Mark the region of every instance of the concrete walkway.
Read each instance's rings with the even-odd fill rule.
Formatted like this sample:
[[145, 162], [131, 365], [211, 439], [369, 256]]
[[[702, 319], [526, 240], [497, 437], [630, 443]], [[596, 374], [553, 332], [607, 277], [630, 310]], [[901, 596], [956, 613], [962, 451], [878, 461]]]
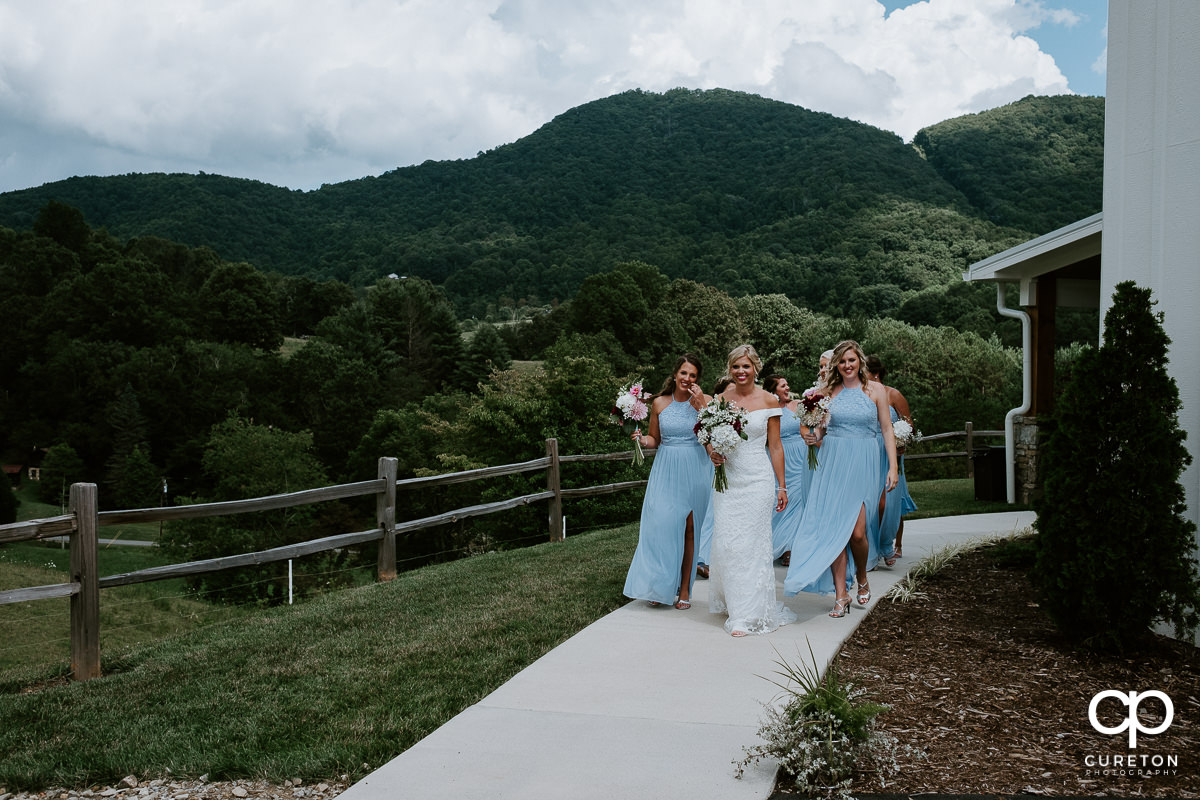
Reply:
[[[828, 598], [806, 594], [784, 599], [800, 620], [767, 636], [729, 637], [722, 628], [724, 617], [707, 613], [707, 581], [697, 581], [690, 611], [632, 602], [599, 620], [525, 669], [497, 690], [343, 793], [339, 800], [387, 800], [419, 798], [543, 800], [625, 799], [768, 798], [773, 791], [774, 764], [748, 770], [742, 779], [734, 779], [733, 762], [743, 757], [743, 748], [755, 744], [764, 704], [772, 701], [780, 691], [764, 678], [774, 677], [775, 660], [808, 658], [809, 645], [823, 666], [867, 613], [854, 604], [848, 617], [833, 620], [826, 615], [833, 602]], [[880, 568], [870, 574], [873, 599], [868, 609], [921, 558], [956, 541], [1007, 535], [1033, 524], [1032, 511], [906, 521], [903, 558], [892, 569]], [[777, 568], [780, 596], [784, 570]]]

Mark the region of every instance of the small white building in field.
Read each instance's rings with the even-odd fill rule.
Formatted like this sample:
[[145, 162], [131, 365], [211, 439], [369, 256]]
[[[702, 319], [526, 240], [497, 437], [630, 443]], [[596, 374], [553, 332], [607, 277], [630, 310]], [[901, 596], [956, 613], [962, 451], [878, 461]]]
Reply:
[[1169, 370], [1180, 390], [1183, 405], [1179, 420], [1194, 460], [1182, 476], [1190, 518], [1200, 526], [1200, 0], [1109, 0], [1103, 195], [1103, 212], [972, 265], [964, 279], [1021, 284], [1019, 306], [1001, 312], [1021, 319], [1025, 330], [1025, 397], [1008, 421], [1009, 500], [1026, 499], [1036, 484], [1036, 416], [1039, 408], [1047, 410], [1052, 395], [1054, 314], [1057, 306], [1099, 304], [1102, 323], [1117, 284], [1128, 280], [1151, 290], [1170, 340]]

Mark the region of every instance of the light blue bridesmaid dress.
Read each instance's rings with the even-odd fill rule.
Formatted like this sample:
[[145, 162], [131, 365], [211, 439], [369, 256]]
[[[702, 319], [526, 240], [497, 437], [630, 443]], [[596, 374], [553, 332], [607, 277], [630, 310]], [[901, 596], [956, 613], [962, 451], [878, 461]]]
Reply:
[[830, 408], [830, 420], [819, 454], [819, 467], [813, 474], [799, 528], [793, 541], [791, 561], [784, 584], [785, 594], [794, 595], [801, 591], [829, 594], [835, 591], [830, 567], [840, 552], [845, 550], [849, 558], [846, 579], [848, 589], [853, 587], [855, 568], [848, 544], [859, 513], [865, 506], [868, 543], [878, 537], [879, 518], [878, 509], [879, 496], [886, 474], [880, 472], [879, 445], [877, 439], [881, 434], [876, 405], [861, 388], [844, 388], [833, 398]]
[[[877, 550], [881, 557], [890, 557], [894, 551], [895, 538], [903, 515], [918, 509], [908, 490], [904, 469], [903, 455], [898, 458], [899, 481], [896, 488], [888, 494], [883, 518], [880, 526]], [[887, 459], [886, 450], [883, 446], [881, 437], [880, 443], [883, 474], [886, 479]], [[900, 418], [895, 408], [891, 406], [890, 413], [893, 424]]]
[[773, 558], [777, 559], [792, 548], [792, 541], [798, 529], [803, 511], [805, 498], [807, 466], [807, 446], [800, 433], [800, 423], [797, 414], [784, 405], [780, 421], [780, 438], [785, 460], [785, 476], [788, 492], [788, 504], [784, 511], [774, 514], [772, 520], [772, 536]]
[[[626, 597], [669, 604], [678, 596], [685, 543], [686, 516], [693, 514], [694, 536], [698, 536], [708, 511], [712, 491], [713, 467], [705, 450], [697, 441], [694, 430], [698, 412], [687, 402], [673, 401], [658, 416], [660, 443], [652, 465], [643, 503], [638, 543], [627, 576], [623, 592]], [[691, 570], [694, 577], [695, 557]]]

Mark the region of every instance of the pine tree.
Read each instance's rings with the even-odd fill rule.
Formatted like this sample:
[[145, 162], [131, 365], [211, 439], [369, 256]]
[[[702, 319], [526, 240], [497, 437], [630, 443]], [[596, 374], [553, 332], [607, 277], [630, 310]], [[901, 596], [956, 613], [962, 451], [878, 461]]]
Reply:
[[87, 481], [87, 472], [85, 464], [74, 448], [64, 442], [48, 448], [40, 470], [39, 497], [41, 501], [65, 507], [68, 501], [70, 487], [73, 483]]
[[1200, 620], [1200, 581], [1196, 560], [1195, 524], [1185, 517], [1186, 501], [1179, 477], [1191, 460], [1177, 418], [1181, 405], [1178, 388], [1166, 369], [1169, 339], [1162, 327], [1162, 312], [1154, 312], [1150, 291], [1127, 282], [1117, 285], [1113, 304], [1106, 316], [1102, 346], [1081, 357], [1075, 376], [1062, 394], [1042, 450], [1045, 492], [1037, 505], [1037, 560], [1032, 576], [1048, 612], [1065, 633], [1097, 649], [1125, 649], [1135, 644], [1155, 622], [1170, 622], [1181, 637], [1194, 630]]

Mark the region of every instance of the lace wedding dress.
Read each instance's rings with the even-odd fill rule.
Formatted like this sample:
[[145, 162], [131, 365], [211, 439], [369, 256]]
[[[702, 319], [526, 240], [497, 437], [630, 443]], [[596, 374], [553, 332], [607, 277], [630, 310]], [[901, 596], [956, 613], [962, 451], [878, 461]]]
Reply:
[[712, 503], [713, 533], [711, 552], [710, 612], [729, 614], [724, 629], [733, 635], [770, 633], [780, 626], [795, 621], [797, 617], [777, 600], [772, 548], [772, 520], [776, 499], [775, 477], [766, 445], [767, 423], [770, 418], [781, 415], [776, 407], [748, 412], [747, 439], [739, 444], [726, 460], [728, 487], [724, 492], [714, 492]]

